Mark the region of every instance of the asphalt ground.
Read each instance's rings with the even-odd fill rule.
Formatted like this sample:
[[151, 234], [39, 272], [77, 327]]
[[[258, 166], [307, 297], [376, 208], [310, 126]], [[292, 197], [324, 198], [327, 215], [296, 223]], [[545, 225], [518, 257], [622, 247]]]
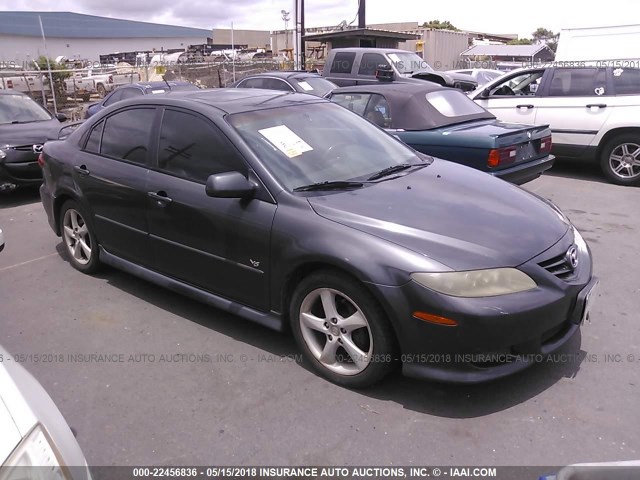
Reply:
[[292, 339], [110, 268], [92, 277], [77, 272], [65, 260], [60, 239], [52, 233], [35, 189], [0, 196], [0, 228], [4, 229], [7, 246], [0, 256], [0, 343], [42, 383], [72, 426], [90, 465], [564, 465], [577, 462], [640, 459], [640, 289], [639, 220], [640, 189], [608, 185], [594, 168], [577, 165], [560, 165], [525, 187], [556, 202], [584, 234], [593, 251], [596, 274], [602, 279], [591, 319], [557, 357], [514, 376], [488, 384], [469, 386], [446, 385], [403, 378], [399, 373], [367, 391], [351, 391], [332, 384], [315, 375], [301, 359]]

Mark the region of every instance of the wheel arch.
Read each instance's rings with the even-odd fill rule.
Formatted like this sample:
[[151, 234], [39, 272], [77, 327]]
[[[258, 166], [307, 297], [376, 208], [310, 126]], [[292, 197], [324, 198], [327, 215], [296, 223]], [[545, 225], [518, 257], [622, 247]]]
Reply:
[[597, 148], [596, 157], [598, 161], [599, 161], [605, 147], [611, 140], [617, 136], [627, 134], [637, 134], [640, 142], [640, 127], [619, 127], [607, 131], [600, 141]]
[[78, 196], [74, 193], [66, 190], [56, 195], [56, 196], [53, 202], [53, 211], [55, 227], [55, 233], [60, 237], [62, 233], [60, 230], [60, 216], [62, 207], [68, 200], [72, 200], [80, 203]]

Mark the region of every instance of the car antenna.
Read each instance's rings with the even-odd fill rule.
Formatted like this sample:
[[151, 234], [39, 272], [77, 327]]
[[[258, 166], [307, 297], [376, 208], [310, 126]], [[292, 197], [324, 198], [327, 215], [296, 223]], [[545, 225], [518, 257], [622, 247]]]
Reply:
[[168, 87], [171, 92], [171, 86], [167, 80], [165, 79], [165, 75], [162, 75], [162, 79]]

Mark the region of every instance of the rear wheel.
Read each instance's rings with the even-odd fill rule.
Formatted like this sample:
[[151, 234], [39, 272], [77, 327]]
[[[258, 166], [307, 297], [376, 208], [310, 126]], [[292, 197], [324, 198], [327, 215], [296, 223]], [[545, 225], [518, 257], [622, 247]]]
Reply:
[[616, 184], [629, 186], [640, 184], [640, 134], [623, 134], [615, 137], [606, 144], [602, 151], [600, 163], [603, 172], [607, 179]]
[[97, 87], [97, 93], [99, 94], [100, 98], [104, 98], [107, 92], [105, 86], [102, 84], [98, 84]]
[[294, 293], [291, 304], [290, 316], [292, 329], [296, 340], [313, 367], [317, 372], [334, 383], [348, 387], [361, 388], [375, 384], [387, 375], [395, 364], [395, 335], [382, 309], [365, 287], [356, 281], [344, 275], [330, 271], [316, 272], [304, 279]]
[[60, 214], [60, 229], [68, 258], [72, 266], [83, 273], [93, 273], [97, 271], [100, 266], [98, 245], [94, 235], [81, 212], [78, 204], [74, 200], [69, 200], [62, 207]]

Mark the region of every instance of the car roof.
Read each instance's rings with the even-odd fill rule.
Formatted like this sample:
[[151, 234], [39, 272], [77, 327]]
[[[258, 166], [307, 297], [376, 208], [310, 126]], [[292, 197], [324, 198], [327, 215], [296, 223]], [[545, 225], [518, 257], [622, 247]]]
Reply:
[[0, 89], [0, 95], [12, 95], [29, 96], [21, 92], [11, 89]]
[[156, 88], [167, 87], [167, 83], [170, 86], [174, 86], [193, 85], [192, 83], [185, 81], [177, 81], [169, 80], [166, 82], [162, 81], [133, 82], [133, 83], [121, 85], [118, 88], [133, 86], [136, 86], [144, 88]]
[[125, 100], [117, 103], [122, 106], [129, 104], [167, 104], [188, 106], [195, 104], [211, 106], [225, 113], [230, 114], [303, 104], [320, 103], [329, 103], [328, 100], [305, 94], [272, 90], [260, 89], [215, 88], [211, 89], [203, 89], [196, 91], [173, 91], [171, 96], [146, 95], [141, 98]]
[[444, 115], [428, 101], [426, 94], [440, 91], [457, 92], [471, 102], [474, 102], [465, 95], [460, 90], [441, 86], [431, 82], [424, 82], [424, 84], [404, 83], [397, 83], [386, 83], [337, 88], [332, 91], [330, 95], [343, 94], [362, 94], [369, 93], [382, 95], [386, 100], [391, 111], [392, 128], [407, 130], [427, 130], [465, 121], [485, 119], [495, 119], [494, 115], [487, 111], [481, 113], [452, 117]]
[[253, 74], [247, 76], [242, 78], [241, 81], [247, 78], [262, 77], [274, 77], [286, 79], [293, 78], [303, 78], [314, 77], [323, 78], [319, 74], [314, 72], [298, 71], [272, 71], [270, 72], [264, 72]]
[[358, 47], [347, 47], [343, 48], [332, 48], [331, 51], [340, 52], [353, 52], [376, 53], [382, 53], [380, 54], [389, 53], [413, 53], [417, 55], [416, 53], [407, 50], [390, 48], [380, 48]]

